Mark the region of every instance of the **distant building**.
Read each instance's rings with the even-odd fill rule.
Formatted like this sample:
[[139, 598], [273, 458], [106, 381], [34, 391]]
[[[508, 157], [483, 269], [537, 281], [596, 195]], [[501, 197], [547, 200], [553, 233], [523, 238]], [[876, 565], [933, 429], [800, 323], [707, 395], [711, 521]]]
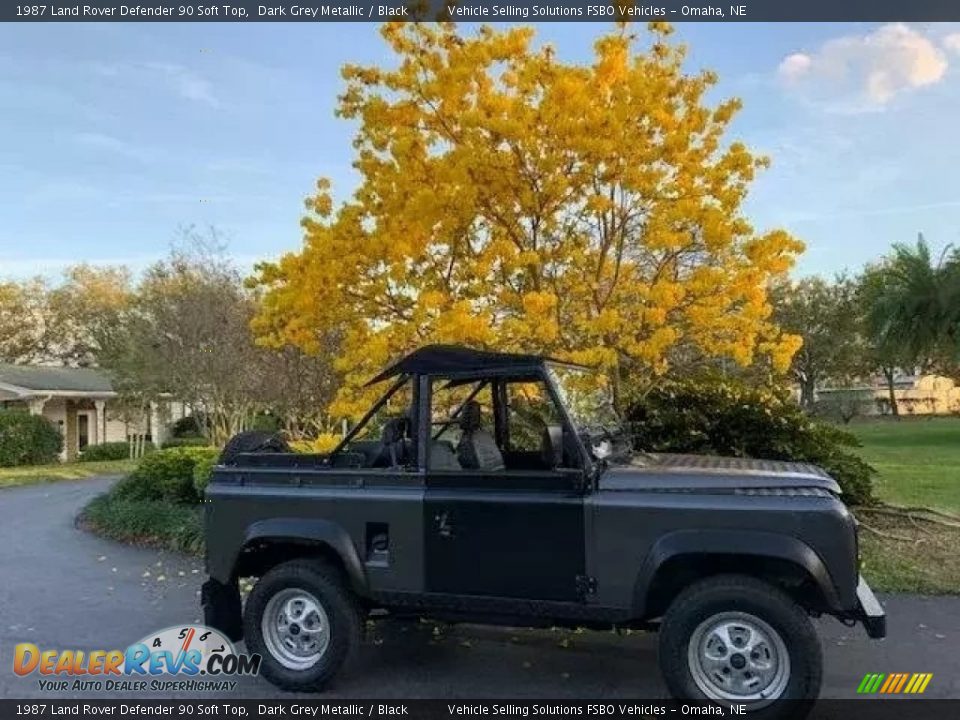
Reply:
[[[950, 378], [928, 374], [897, 374], [894, 379], [894, 395], [901, 415], [941, 415], [955, 413], [960, 413], [960, 385]], [[832, 393], [859, 394], [864, 400], [861, 414], [884, 415], [891, 414], [888, 388], [883, 378], [875, 378], [871, 382], [855, 386], [838, 388], [819, 388], [816, 392], [817, 401], [827, 399]]]
[[125, 441], [135, 434], [145, 434], [156, 446], [163, 442], [168, 423], [185, 415], [183, 403], [169, 401], [151, 404], [149, 410], [141, 417], [131, 418], [120, 412], [117, 396], [108, 377], [102, 372], [94, 369], [5, 364], [0, 362], [0, 408], [22, 408], [48, 419], [59, 429], [64, 438], [61, 460], [72, 460], [88, 446], [106, 442]]

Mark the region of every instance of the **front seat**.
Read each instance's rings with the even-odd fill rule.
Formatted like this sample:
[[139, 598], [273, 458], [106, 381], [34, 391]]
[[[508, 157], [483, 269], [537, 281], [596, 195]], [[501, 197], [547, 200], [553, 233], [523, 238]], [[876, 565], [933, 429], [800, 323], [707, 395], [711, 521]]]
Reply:
[[409, 460], [409, 440], [411, 423], [408, 417], [398, 417], [387, 420], [383, 427], [381, 437], [381, 447], [380, 456], [375, 463], [377, 467], [384, 465], [394, 468], [405, 465]]
[[481, 409], [479, 403], [475, 401], [469, 401], [463, 406], [459, 418], [459, 423], [462, 433], [457, 448], [457, 455], [461, 466], [465, 469], [474, 469], [490, 471], [504, 470], [505, 466], [503, 456], [492, 435], [488, 431], [481, 429]]

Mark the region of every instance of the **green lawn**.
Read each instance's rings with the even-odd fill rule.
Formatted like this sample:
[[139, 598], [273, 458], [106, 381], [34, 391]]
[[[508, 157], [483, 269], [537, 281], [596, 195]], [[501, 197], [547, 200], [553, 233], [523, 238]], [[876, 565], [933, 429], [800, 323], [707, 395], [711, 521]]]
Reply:
[[63, 480], [79, 479], [99, 475], [112, 475], [129, 473], [136, 465], [137, 461], [127, 460], [116, 460], [118, 461], [80, 462], [46, 465], [5, 468], [0, 468], [0, 488]]
[[960, 515], [960, 418], [933, 418], [911, 417], [898, 422], [889, 419], [857, 422], [847, 426], [864, 444], [859, 451], [863, 458], [877, 469], [876, 494], [880, 500], [895, 505], [928, 507]]
[[[910, 417], [897, 421], [886, 419], [865, 420], [846, 426], [864, 445], [859, 451], [863, 458], [878, 470], [874, 493], [880, 501], [894, 506], [931, 508], [960, 517], [960, 419]], [[946, 520], [947, 524], [932, 522], [921, 513], [899, 516], [863, 508], [855, 511], [862, 524], [860, 535], [863, 573], [874, 588], [878, 590], [960, 594], [960, 528]]]

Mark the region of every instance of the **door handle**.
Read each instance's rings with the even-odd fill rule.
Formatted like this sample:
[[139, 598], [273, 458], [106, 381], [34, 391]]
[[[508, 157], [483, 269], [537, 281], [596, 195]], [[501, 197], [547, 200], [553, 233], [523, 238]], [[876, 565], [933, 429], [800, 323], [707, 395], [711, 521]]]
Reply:
[[450, 539], [454, 538], [453, 527], [449, 520], [449, 516], [447, 512], [442, 512], [435, 515], [434, 520], [436, 523], [438, 535], [443, 538]]

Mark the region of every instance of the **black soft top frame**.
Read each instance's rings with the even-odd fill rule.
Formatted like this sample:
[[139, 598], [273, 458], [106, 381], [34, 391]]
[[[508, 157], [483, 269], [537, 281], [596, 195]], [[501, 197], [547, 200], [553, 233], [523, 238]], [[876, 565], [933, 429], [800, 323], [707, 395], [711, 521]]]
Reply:
[[443, 375], [476, 372], [495, 369], [504, 369], [540, 366], [547, 362], [570, 365], [570, 363], [535, 354], [507, 353], [481, 350], [455, 345], [434, 344], [425, 346], [416, 350], [390, 365], [366, 384], [369, 386], [398, 375]]

